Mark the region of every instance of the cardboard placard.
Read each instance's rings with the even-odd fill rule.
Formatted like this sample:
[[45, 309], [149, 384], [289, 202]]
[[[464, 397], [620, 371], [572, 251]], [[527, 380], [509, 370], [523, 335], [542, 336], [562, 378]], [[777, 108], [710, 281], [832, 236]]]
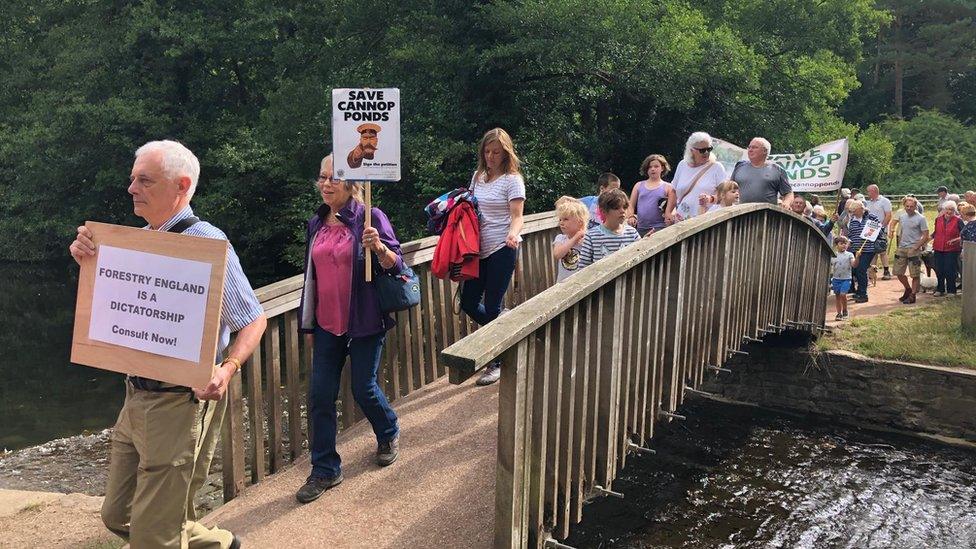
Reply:
[[93, 222], [85, 224], [93, 232], [97, 255], [82, 261], [79, 282], [70, 362], [195, 388], [203, 388], [211, 378], [216, 353], [228, 246], [228, 241]]

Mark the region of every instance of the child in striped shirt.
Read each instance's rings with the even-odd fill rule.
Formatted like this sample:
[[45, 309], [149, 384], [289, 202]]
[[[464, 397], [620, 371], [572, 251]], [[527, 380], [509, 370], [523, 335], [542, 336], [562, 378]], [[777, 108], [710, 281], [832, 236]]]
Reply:
[[579, 267], [580, 247], [586, 231], [587, 224], [589, 220], [589, 210], [580, 200], [567, 196], [562, 196], [556, 203], [556, 212], [561, 233], [556, 236], [552, 244], [552, 253], [557, 265], [557, 283], [561, 282], [577, 271]]
[[598, 206], [603, 218], [603, 223], [589, 229], [584, 236], [580, 251], [579, 267], [583, 268], [635, 242], [640, 239], [638, 231], [625, 223], [626, 212], [629, 205], [629, 200], [627, 195], [619, 189], [612, 189], [600, 194], [598, 202]]

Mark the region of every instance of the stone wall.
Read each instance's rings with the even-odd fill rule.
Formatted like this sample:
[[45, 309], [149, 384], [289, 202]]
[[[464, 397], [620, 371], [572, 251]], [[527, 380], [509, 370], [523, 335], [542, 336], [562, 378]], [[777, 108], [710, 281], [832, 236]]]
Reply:
[[774, 343], [749, 345], [750, 356], [734, 356], [726, 365], [732, 372], [706, 377], [702, 390], [730, 399], [776, 409], [819, 414], [847, 423], [876, 426], [956, 438], [976, 443], [976, 371], [970, 369], [930, 366], [875, 359], [843, 351], [812, 353], [805, 346], [791, 347]]

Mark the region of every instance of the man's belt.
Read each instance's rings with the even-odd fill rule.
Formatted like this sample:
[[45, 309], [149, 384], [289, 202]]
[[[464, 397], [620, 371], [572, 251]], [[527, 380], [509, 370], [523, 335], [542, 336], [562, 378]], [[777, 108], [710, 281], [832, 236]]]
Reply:
[[162, 382], [146, 378], [135, 376], [128, 376], [127, 380], [136, 389], [154, 392], [185, 393], [193, 392], [191, 388], [183, 386], [165, 386]]

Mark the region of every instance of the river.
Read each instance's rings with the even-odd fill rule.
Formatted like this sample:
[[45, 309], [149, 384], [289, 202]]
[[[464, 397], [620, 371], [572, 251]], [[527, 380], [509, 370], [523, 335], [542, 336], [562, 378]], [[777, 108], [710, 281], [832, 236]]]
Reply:
[[612, 488], [625, 494], [625, 499], [601, 498], [585, 508], [584, 519], [565, 543], [578, 548], [836, 548], [976, 548], [976, 452], [898, 435], [860, 430], [743, 407], [698, 399], [682, 408], [689, 420], [662, 426], [651, 445], [657, 455], [628, 459], [628, 465]]
[[13, 450], [111, 426], [121, 405], [123, 395], [121, 375], [78, 365], [72, 365], [69, 361], [78, 270], [67, 265], [0, 263], [0, 278], [4, 283], [0, 298], [0, 422], [0, 450]]

